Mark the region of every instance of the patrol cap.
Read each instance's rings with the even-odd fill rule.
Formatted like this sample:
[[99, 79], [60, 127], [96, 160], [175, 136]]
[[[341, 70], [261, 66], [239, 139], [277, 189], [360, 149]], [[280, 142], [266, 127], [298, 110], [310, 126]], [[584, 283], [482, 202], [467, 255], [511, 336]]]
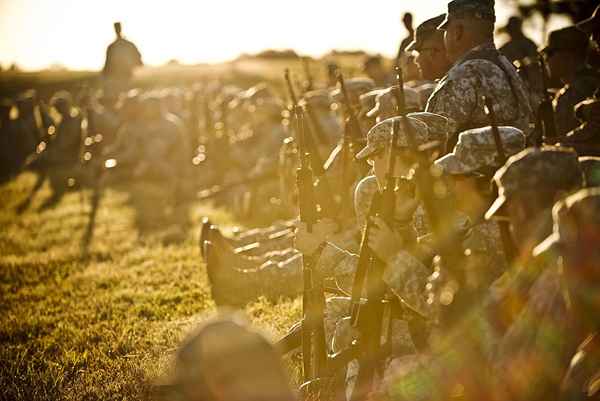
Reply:
[[[346, 79], [344, 83], [349, 96], [350, 100], [353, 104], [358, 104], [360, 95], [368, 92], [376, 88], [376, 84], [372, 79], [364, 77]], [[339, 103], [343, 102], [343, 94], [340, 87], [338, 87], [331, 92], [331, 96], [334, 102]]]
[[583, 183], [583, 174], [576, 153], [573, 149], [553, 146], [548, 146], [541, 148], [529, 148], [509, 158], [503, 167], [498, 170], [494, 176], [494, 180], [498, 188], [498, 196], [485, 215], [486, 219], [492, 218], [501, 208], [508, 198], [526, 190], [532, 190], [541, 191], [545, 190], [570, 192], [581, 187]]
[[324, 89], [310, 91], [305, 93], [300, 101], [300, 106], [308, 105], [314, 108], [318, 108], [329, 109], [332, 103], [332, 99], [329, 90]]
[[462, 19], [468, 17], [480, 19], [484, 20], [488, 20], [492, 23], [496, 21], [495, 10], [494, 11], [495, 4], [495, 0], [454, 0], [448, 3], [448, 11], [443, 22], [439, 25], [438, 29], [445, 30], [450, 20], [455, 19]]
[[570, 26], [565, 28], [553, 31], [550, 33], [547, 46], [540, 51], [543, 53], [547, 53], [562, 50], [570, 51], [587, 49], [590, 41], [588, 35], [574, 26]]
[[252, 400], [277, 400], [290, 401], [294, 399], [282, 366], [280, 356], [275, 350], [274, 346], [261, 334], [251, 328], [237, 316], [224, 318], [216, 318], [202, 324], [185, 338], [176, 353], [173, 374], [159, 385], [165, 393], [178, 394], [190, 387], [202, 393], [200, 398], [212, 399], [216, 389], [224, 399], [233, 401]]
[[[364, 159], [386, 148], [390, 143], [392, 136], [394, 121], [400, 120], [397, 144], [398, 147], [408, 147], [408, 140], [401, 121], [402, 117], [391, 117], [375, 125], [367, 134], [367, 145], [355, 155], [356, 159]], [[429, 139], [429, 134], [427, 125], [419, 119], [412, 117], [407, 117], [410, 124], [411, 124], [417, 145], [422, 145], [427, 143]]]
[[600, 187], [600, 157], [589, 156], [579, 157], [579, 162], [585, 178], [585, 187]]
[[[442, 169], [445, 174], [454, 175], [463, 175], [477, 173], [484, 175], [491, 169], [495, 170], [502, 166], [502, 162], [499, 156], [491, 126], [479, 128], [468, 130], [460, 133], [457, 143], [452, 152], [441, 158], [435, 161], [435, 164]], [[511, 156], [525, 149], [526, 145], [526, 138], [523, 132], [519, 129], [512, 127], [503, 126], [498, 128], [504, 151], [507, 156]]]
[[405, 51], [409, 52], [414, 50], [415, 51], [419, 51], [423, 44], [431, 35], [435, 34], [439, 34], [437, 27], [442, 23], [445, 18], [445, 13], [438, 16], [427, 20], [419, 25], [416, 29], [415, 35], [415, 39], [406, 47]]
[[[567, 243], [575, 243], [584, 242], [579, 234], [584, 231], [591, 232], [600, 233], [600, 188], [587, 188], [579, 191], [558, 202], [554, 207], [552, 212], [553, 216], [553, 233], [538, 245], [533, 252], [534, 256], [538, 256], [552, 249], [555, 249]], [[582, 245], [587, 246], [595, 246], [596, 244]]]
[[437, 114], [429, 112], [416, 112], [407, 114], [408, 117], [415, 118], [423, 122], [427, 125], [429, 134], [428, 141], [433, 142], [439, 142], [440, 145], [444, 145], [446, 142], [450, 133], [454, 133], [456, 130], [456, 123], [453, 119]]
[[590, 34], [596, 31], [600, 30], [600, 4], [595, 10], [591, 17], [576, 24], [576, 27], [580, 30], [588, 34]]
[[[394, 91], [399, 87], [395, 85], [382, 90], [377, 96], [375, 105], [366, 115], [371, 118], [374, 117], [385, 119], [396, 115], [396, 101]], [[404, 88], [405, 106], [408, 111], [421, 110], [421, 96], [415, 89], [405, 86]]]

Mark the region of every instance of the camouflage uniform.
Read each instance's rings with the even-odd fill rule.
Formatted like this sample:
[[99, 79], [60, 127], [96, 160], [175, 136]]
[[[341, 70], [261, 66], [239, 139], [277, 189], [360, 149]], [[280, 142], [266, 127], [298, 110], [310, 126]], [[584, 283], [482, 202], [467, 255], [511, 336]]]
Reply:
[[[438, 84], [427, 104], [426, 111], [444, 115], [456, 121], [460, 131], [489, 125], [489, 118], [484, 112], [482, 96], [486, 96], [494, 101], [498, 125], [514, 126], [528, 133], [531, 120], [532, 112], [524, 85], [513, 66], [502, 55], [498, 56], [493, 43], [487, 43], [473, 49], [454, 65], [447, 74]], [[497, 64], [485, 58], [489, 54], [497, 57]]]
[[[435, 328], [442, 312], [441, 306], [448, 303], [443, 299], [445, 290], [452, 291], [452, 281], [443, 265], [437, 265], [432, 269], [428, 267], [428, 260], [421, 260], [407, 252], [401, 252], [385, 270], [385, 280], [395, 294], [400, 296], [416, 310], [427, 317], [432, 325], [430, 338], [431, 352], [418, 357], [399, 358], [388, 367], [386, 382], [390, 383], [386, 390], [388, 396], [394, 399], [433, 399], [446, 396], [455, 385], [463, 385], [469, 388], [476, 388], [476, 383], [472, 383], [474, 373], [467, 370], [471, 367], [478, 366], [492, 355], [498, 336], [485, 314], [478, 312], [465, 314], [466, 324], [460, 326], [460, 335], [447, 340], [444, 332], [440, 332]], [[468, 289], [483, 295], [491, 281], [506, 269], [506, 259], [499, 245], [500, 237], [497, 224], [488, 222], [477, 222], [473, 224], [465, 215], [457, 214], [453, 232], [464, 232], [461, 244], [465, 256], [461, 263]], [[434, 163], [446, 175], [462, 175], [491, 170], [500, 164], [491, 127], [462, 132], [453, 152]], [[511, 127], [500, 127], [500, 136], [508, 155], [524, 150], [526, 139], [522, 131]]]
[[[552, 395], [548, 391], [555, 388], [562, 375], [563, 360], [570, 347], [567, 334], [571, 325], [564, 296], [564, 289], [555, 253], [548, 252], [533, 259], [523, 260], [493, 286], [492, 301], [489, 308], [490, 320], [497, 318], [504, 319], [502, 326], [510, 325], [497, 345], [492, 363], [492, 371], [498, 392], [504, 393], [512, 399], [542, 399]], [[563, 191], [568, 192], [579, 187], [583, 183], [582, 172], [573, 150], [549, 147], [540, 149], [528, 149], [510, 159], [504, 167], [497, 172], [495, 179], [499, 188], [499, 197], [487, 213], [488, 218], [499, 210], [507, 198], [531, 189], [557, 193]], [[550, 224], [540, 224], [539, 234], [543, 237], [550, 231]], [[548, 211], [540, 211], [537, 219], [544, 218]], [[554, 382], [555, 386], [546, 386]]]
[[[526, 89], [522, 80], [511, 63], [497, 51], [492, 40], [475, 47], [461, 57], [441, 80], [429, 100], [425, 110], [452, 118], [458, 124], [458, 132], [488, 125], [489, 119], [484, 112], [483, 95], [494, 101], [498, 125], [512, 126], [520, 129], [528, 136], [529, 126], [533, 116]], [[455, 0], [448, 4], [447, 21], [467, 14], [495, 22], [494, 5], [491, 1]], [[455, 145], [451, 139], [450, 146]], [[439, 28], [444, 29], [445, 23]]]

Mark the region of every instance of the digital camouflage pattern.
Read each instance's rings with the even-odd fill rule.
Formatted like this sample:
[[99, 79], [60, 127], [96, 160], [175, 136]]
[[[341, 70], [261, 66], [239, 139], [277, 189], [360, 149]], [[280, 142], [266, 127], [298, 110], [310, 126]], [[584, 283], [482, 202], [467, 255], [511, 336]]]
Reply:
[[532, 112], [525, 85], [510, 62], [503, 55], [498, 58], [503, 68], [486, 59], [480, 58], [478, 54], [488, 52], [492, 53], [496, 51], [494, 43], [487, 43], [473, 49], [454, 64], [445, 77], [441, 79], [429, 100], [425, 110], [451, 118], [456, 122], [460, 131], [489, 125], [489, 118], [484, 111], [483, 95], [487, 97], [493, 101], [498, 125], [515, 127], [521, 129], [527, 136], [530, 130], [529, 125], [532, 120]]
[[[393, 117], [385, 120], [375, 125], [367, 134], [367, 145], [355, 155], [357, 159], [364, 159], [388, 147], [392, 137], [394, 121], [400, 120], [397, 142], [397, 146], [402, 147], [408, 147], [408, 140], [401, 121], [402, 117]], [[409, 121], [412, 127], [417, 145], [422, 145], [429, 142], [429, 133], [427, 125], [420, 120], [413, 117], [408, 117]]]
[[[500, 158], [491, 126], [465, 131], [459, 134], [458, 141], [451, 153], [435, 161], [435, 164], [443, 170], [445, 174], [468, 174], [478, 172], [487, 175], [490, 170], [496, 170], [504, 163]], [[498, 127], [500, 138], [504, 152], [507, 157], [511, 156], [525, 149], [526, 145], [526, 138], [522, 131], [516, 128], [510, 127]]]
[[[396, 102], [394, 92], [398, 86], [392, 86], [382, 90], [376, 97], [376, 101], [374, 106], [367, 114], [368, 117], [376, 117], [379, 122], [397, 115]], [[424, 105], [421, 101], [421, 96], [418, 91], [405, 85], [404, 89], [405, 105], [407, 111], [423, 111]]]

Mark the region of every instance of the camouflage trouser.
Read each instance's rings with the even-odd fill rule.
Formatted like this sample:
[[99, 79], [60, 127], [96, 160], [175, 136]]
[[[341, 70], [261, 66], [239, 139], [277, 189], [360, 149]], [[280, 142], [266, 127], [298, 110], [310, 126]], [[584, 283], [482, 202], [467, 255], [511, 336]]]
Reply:
[[[324, 320], [326, 337], [330, 352], [338, 352], [349, 347], [352, 341], [359, 337], [356, 328], [352, 327], [350, 313], [351, 299], [346, 297], [333, 297], [327, 299]], [[384, 363], [384, 367], [387, 372], [389, 364], [397, 357], [403, 357], [416, 354], [417, 350], [412, 340], [407, 321], [390, 318], [389, 309], [384, 318], [384, 328], [382, 332], [381, 339], [382, 344], [389, 340], [391, 343], [391, 354]], [[346, 377], [346, 386], [347, 398], [352, 393], [359, 369], [358, 361], [354, 360], [348, 366]], [[380, 376], [377, 381], [381, 380]], [[388, 335], [392, 336], [388, 339]]]

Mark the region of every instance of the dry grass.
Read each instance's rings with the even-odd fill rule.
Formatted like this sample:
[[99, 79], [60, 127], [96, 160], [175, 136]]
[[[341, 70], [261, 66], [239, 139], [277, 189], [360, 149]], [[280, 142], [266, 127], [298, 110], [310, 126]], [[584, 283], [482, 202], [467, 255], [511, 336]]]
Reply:
[[[135, 225], [135, 211], [128, 202], [127, 193], [108, 190], [99, 210], [96, 234], [89, 255], [82, 258], [78, 244], [87, 222], [88, 201], [82, 203], [80, 193], [70, 193], [54, 208], [41, 213], [30, 210], [17, 217], [14, 208], [26, 195], [33, 184], [33, 174], [24, 174], [0, 189], [0, 400], [146, 399], [149, 383], [164, 372], [175, 346], [190, 327], [215, 312], [203, 264], [196, 245], [196, 225], [203, 214], [226, 226], [234, 223], [230, 215], [209, 205], [194, 205], [189, 216], [190, 229], [185, 241], [167, 247], [151, 237], [139, 238]], [[299, 316], [300, 302], [296, 300], [272, 305], [262, 300], [250, 305], [246, 310], [252, 321], [275, 336], [284, 332]], [[45, 187], [32, 206], [34, 210], [50, 193]]]

